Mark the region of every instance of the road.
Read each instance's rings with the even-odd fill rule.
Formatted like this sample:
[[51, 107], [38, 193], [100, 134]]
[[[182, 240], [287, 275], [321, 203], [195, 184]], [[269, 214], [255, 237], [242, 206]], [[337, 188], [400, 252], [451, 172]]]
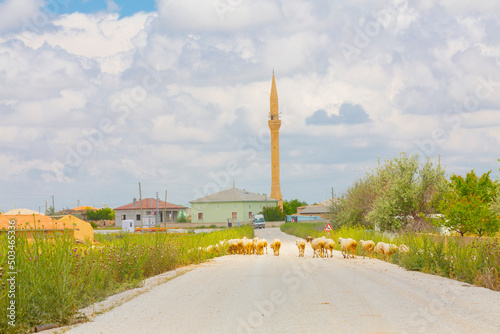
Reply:
[[354, 333], [500, 333], [500, 293], [444, 278], [406, 270], [380, 260], [359, 258], [347, 260], [338, 252], [334, 252], [333, 258], [312, 258], [312, 249], [308, 244], [304, 258], [299, 258], [294, 237], [286, 235], [276, 228], [255, 231], [257, 236], [270, 241], [274, 238], [280, 238], [283, 244], [279, 256], [267, 255], [236, 255], [217, 258], [167, 282], [97, 317], [91, 322], [85, 323], [71, 329], [67, 333], [287, 333], [337, 333], [343, 331]]

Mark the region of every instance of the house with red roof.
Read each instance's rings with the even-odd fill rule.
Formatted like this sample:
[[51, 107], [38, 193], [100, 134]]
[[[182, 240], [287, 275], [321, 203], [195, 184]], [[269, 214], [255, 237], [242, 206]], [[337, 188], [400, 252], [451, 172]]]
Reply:
[[156, 224], [176, 222], [181, 212], [185, 212], [188, 208], [187, 207], [151, 198], [142, 199], [141, 201], [134, 198], [132, 203], [127, 204], [114, 209], [115, 213], [115, 226], [122, 227], [122, 220], [134, 220], [135, 226], [141, 226], [141, 207], [142, 209], [142, 218], [154, 216], [156, 217]]

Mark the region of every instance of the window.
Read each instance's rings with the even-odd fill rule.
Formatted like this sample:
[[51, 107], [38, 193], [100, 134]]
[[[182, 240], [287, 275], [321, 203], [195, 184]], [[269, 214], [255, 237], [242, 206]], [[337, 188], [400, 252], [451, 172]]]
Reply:
[[232, 219], [237, 219], [238, 217], [237, 216], [237, 212], [232, 212]]
[[219, 206], [216, 206], [216, 210], [220, 209], [219, 208]]
[[250, 213], [249, 211], [248, 218], [251, 219], [253, 215], [251, 211]]
[[136, 220], [139, 221], [141, 220], [141, 218], [140, 214], [137, 214], [136, 216]]
[[249, 209], [251, 209], [251, 205], [249, 205]]
[[146, 215], [151, 215], [151, 211], [146, 211]]
[[203, 220], [203, 213], [198, 213], [198, 220]]
[[123, 217], [120, 219], [125, 220], [126, 220], [126, 215], [124, 214], [120, 217]]
[[233, 205], [233, 209], [236, 209], [236, 207], [237, 206]]

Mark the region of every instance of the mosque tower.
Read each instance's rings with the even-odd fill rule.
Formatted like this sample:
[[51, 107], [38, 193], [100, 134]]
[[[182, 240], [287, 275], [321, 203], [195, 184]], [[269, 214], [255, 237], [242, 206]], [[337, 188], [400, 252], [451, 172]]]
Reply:
[[281, 192], [280, 181], [280, 174], [279, 151], [279, 130], [281, 125], [281, 121], [279, 116], [278, 103], [278, 98], [274, 74], [274, 70], [273, 72], [272, 83], [270, 99], [270, 118], [268, 122], [271, 132], [271, 152], [272, 174], [272, 182], [271, 193], [270, 197], [278, 200], [278, 204], [283, 210], [283, 201]]

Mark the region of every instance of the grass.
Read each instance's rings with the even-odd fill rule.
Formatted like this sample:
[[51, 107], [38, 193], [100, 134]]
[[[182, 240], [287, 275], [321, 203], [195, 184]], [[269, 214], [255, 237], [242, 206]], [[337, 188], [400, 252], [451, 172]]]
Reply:
[[8, 295], [9, 280], [7, 257], [8, 244], [7, 233], [0, 235], [0, 306], [1, 312], [0, 333], [32, 333], [34, 326], [51, 323], [68, 324], [78, 321], [78, 309], [82, 308], [104, 299], [108, 296], [141, 285], [144, 279], [182, 266], [202, 262], [214, 257], [224, 255], [226, 251], [223, 247], [219, 252], [205, 253], [202, 248], [216, 244], [221, 240], [246, 236], [252, 238], [254, 234], [253, 228], [248, 226], [200, 234], [172, 234], [164, 233], [95, 235], [98, 245], [77, 245], [69, 234], [60, 234], [52, 238], [36, 234], [33, 242], [29, 242], [22, 233], [16, 236], [16, 259], [15, 268], [18, 273], [15, 279], [16, 327], [9, 326], [3, 319], [7, 319]]
[[[476, 238], [471, 242], [460, 237], [447, 237], [424, 234], [410, 234], [398, 235], [392, 239], [380, 233], [365, 230], [357, 227], [343, 228], [328, 233], [324, 231], [325, 223], [289, 223], [281, 225], [282, 232], [304, 238], [310, 236], [314, 238], [326, 236], [332, 239], [337, 243], [336, 248], [341, 249], [337, 242], [339, 237], [350, 238], [357, 240], [372, 240], [376, 243], [380, 241], [393, 243], [397, 245], [406, 244], [411, 250], [406, 253], [396, 253], [388, 260], [409, 270], [419, 271], [450, 278], [488, 288], [493, 290], [500, 291], [500, 247], [498, 238]], [[358, 256], [362, 254], [362, 249], [359, 244], [357, 251]]]

